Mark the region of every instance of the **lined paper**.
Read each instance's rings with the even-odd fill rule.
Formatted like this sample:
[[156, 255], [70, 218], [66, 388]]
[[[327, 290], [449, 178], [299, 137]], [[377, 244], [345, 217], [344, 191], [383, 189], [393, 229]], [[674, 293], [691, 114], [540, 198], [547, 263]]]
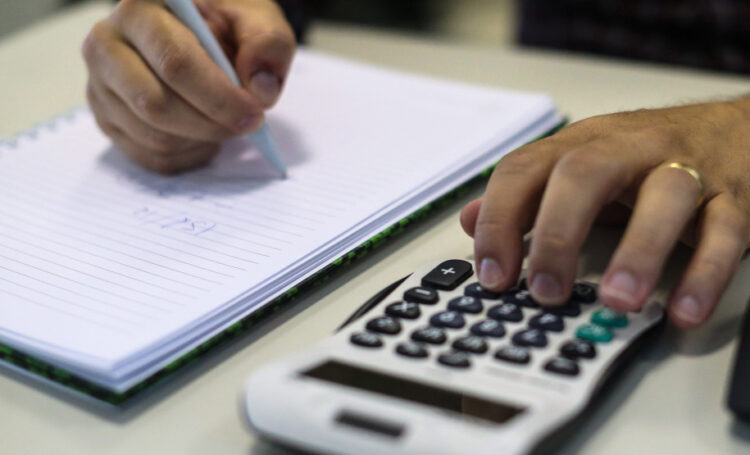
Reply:
[[245, 138], [226, 143], [221, 155], [208, 167], [181, 176], [163, 177], [134, 166], [99, 132], [89, 111], [82, 109], [32, 138], [21, 139], [17, 146], [0, 148], [0, 340], [82, 373], [114, 388], [123, 388], [238, 317], [244, 316], [379, 230], [456, 185], [515, 146], [550, 128], [559, 118], [547, 97], [456, 84], [390, 72], [307, 52], [298, 53], [283, 98], [267, 120], [289, 170], [289, 179], [281, 180]]

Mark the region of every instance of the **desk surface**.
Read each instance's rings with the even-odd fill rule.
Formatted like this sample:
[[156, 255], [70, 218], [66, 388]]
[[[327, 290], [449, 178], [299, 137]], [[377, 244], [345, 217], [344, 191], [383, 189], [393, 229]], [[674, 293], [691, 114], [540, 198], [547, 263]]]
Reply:
[[[281, 454], [287, 451], [255, 440], [241, 423], [237, 407], [239, 391], [247, 375], [260, 365], [302, 348], [326, 336], [357, 306], [384, 285], [426, 261], [471, 250], [471, 241], [458, 229], [457, 207], [424, 224], [357, 265], [347, 275], [301, 300], [295, 307], [273, 318], [253, 333], [120, 411], [95, 406], [27, 381], [12, 373], [0, 373], [0, 453], [17, 454], [27, 453], [114, 454], [151, 453]], [[687, 334], [668, 328], [634, 363], [582, 421], [580, 428], [561, 445], [558, 453], [683, 453], [746, 453], [750, 447], [750, 426], [733, 423], [723, 404], [727, 374], [733, 354], [739, 315], [750, 293], [750, 261], [746, 260], [715, 316], [707, 326]], [[547, 92], [573, 120], [600, 113], [743, 94], [747, 92], [748, 79], [655, 66], [508, 48], [470, 47], [374, 31], [319, 26], [312, 32], [312, 48], [405, 70], [478, 83]], [[85, 5], [0, 42], [0, 137], [7, 136], [37, 121], [84, 103], [85, 70], [79, 55], [80, 42], [92, 24], [107, 13], [107, 4]]]

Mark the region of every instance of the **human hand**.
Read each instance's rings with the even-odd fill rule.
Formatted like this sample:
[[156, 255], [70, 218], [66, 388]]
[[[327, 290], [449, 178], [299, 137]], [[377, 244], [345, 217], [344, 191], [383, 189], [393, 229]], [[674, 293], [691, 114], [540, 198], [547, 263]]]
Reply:
[[[711, 315], [750, 241], [750, 99], [651, 110], [645, 110], [594, 117], [573, 124], [554, 135], [526, 146], [504, 157], [493, 172], [484, 196], [466, 205], [460, 218], [465, 231], [475, 239], [475, 254], [481, 285], [493, 291], [507, 288], [517, 280], [522, 258], [522, 236], [533, 227], [528, 266], [530, 294], [542, 305], [561, 305], [569, 297], [576, 274], [579, 251], [597, 215], [617, 202], [633, 208], [626, 231], [602, 278], [599, 293], [605, 304], [618, 311], [636, 311], [644, 305], [657, 283], [666, 259], [680, 238], [696, 247], [689, 264], [668, 298], [668, 312], [673, 323], [686, 329], [702, 324]], [[674, 161], [699, 171], [703, 187], [688, 171], [663, 166]]]
[[109, 17], [95, 25], [84, 42], [83, 52], [89, 73], [87, 97], [98, 124], [118, 148], [143, 167], [162, 173], [175, 173], [205, 164], [217, 153], [221, 142], [238, 134], [257, 130], [264, 123], [264, 111], [275, 103], [281, 91], [295, 48], [294, 35], [282, 12], [273, 0], [196, 0], [196, 4], [235, 67], [244, 87], [236, 87], [211, 59], [192, 32], [167, 10], [161, 0], [122, 0]]

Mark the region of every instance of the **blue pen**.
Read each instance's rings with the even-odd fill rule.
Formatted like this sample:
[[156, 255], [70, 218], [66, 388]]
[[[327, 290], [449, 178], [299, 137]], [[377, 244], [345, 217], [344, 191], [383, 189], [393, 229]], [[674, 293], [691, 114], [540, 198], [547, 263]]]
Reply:
[[[237, 87], [242, 85], [233, 67], [196, 7], [191, 0], [165, 0], [165, 3], [180, 20], [185, 25], [192, 31], [211, 58], [232, 81]], [[266, 123], [258, 131], [250, 135], [251, 140], [263, 155], [285, 179], [287, 175], [286, 167], [278, 155], [277, 149]]]

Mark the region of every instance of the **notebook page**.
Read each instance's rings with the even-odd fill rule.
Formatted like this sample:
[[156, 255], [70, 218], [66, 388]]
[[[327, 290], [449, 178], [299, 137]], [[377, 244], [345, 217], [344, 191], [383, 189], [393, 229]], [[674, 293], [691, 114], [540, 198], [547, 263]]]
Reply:
[[0, 171], [0, 295], [0, 338], [90, 368], [111, 369], [117, 362], [192, 329], [242, 295], [260, 293], [325, 245], [331, 244], [468, 155], [479, 154], [487, 139], [510, 133], [551, 107], [545, 98], [421, 80], [304, 53], [297, 56], [283, 100], [268, 119], [290, 171], [289, 180], [276, 180], [271, 169], [244, 140], [229, 143], [219, 160], [206, 169], [176, 177], [162, 177], [138, 169], [117, 152], [96, 129], [88, 111], [81, 111], [73, 120], [17, 149], [3, 153]]

